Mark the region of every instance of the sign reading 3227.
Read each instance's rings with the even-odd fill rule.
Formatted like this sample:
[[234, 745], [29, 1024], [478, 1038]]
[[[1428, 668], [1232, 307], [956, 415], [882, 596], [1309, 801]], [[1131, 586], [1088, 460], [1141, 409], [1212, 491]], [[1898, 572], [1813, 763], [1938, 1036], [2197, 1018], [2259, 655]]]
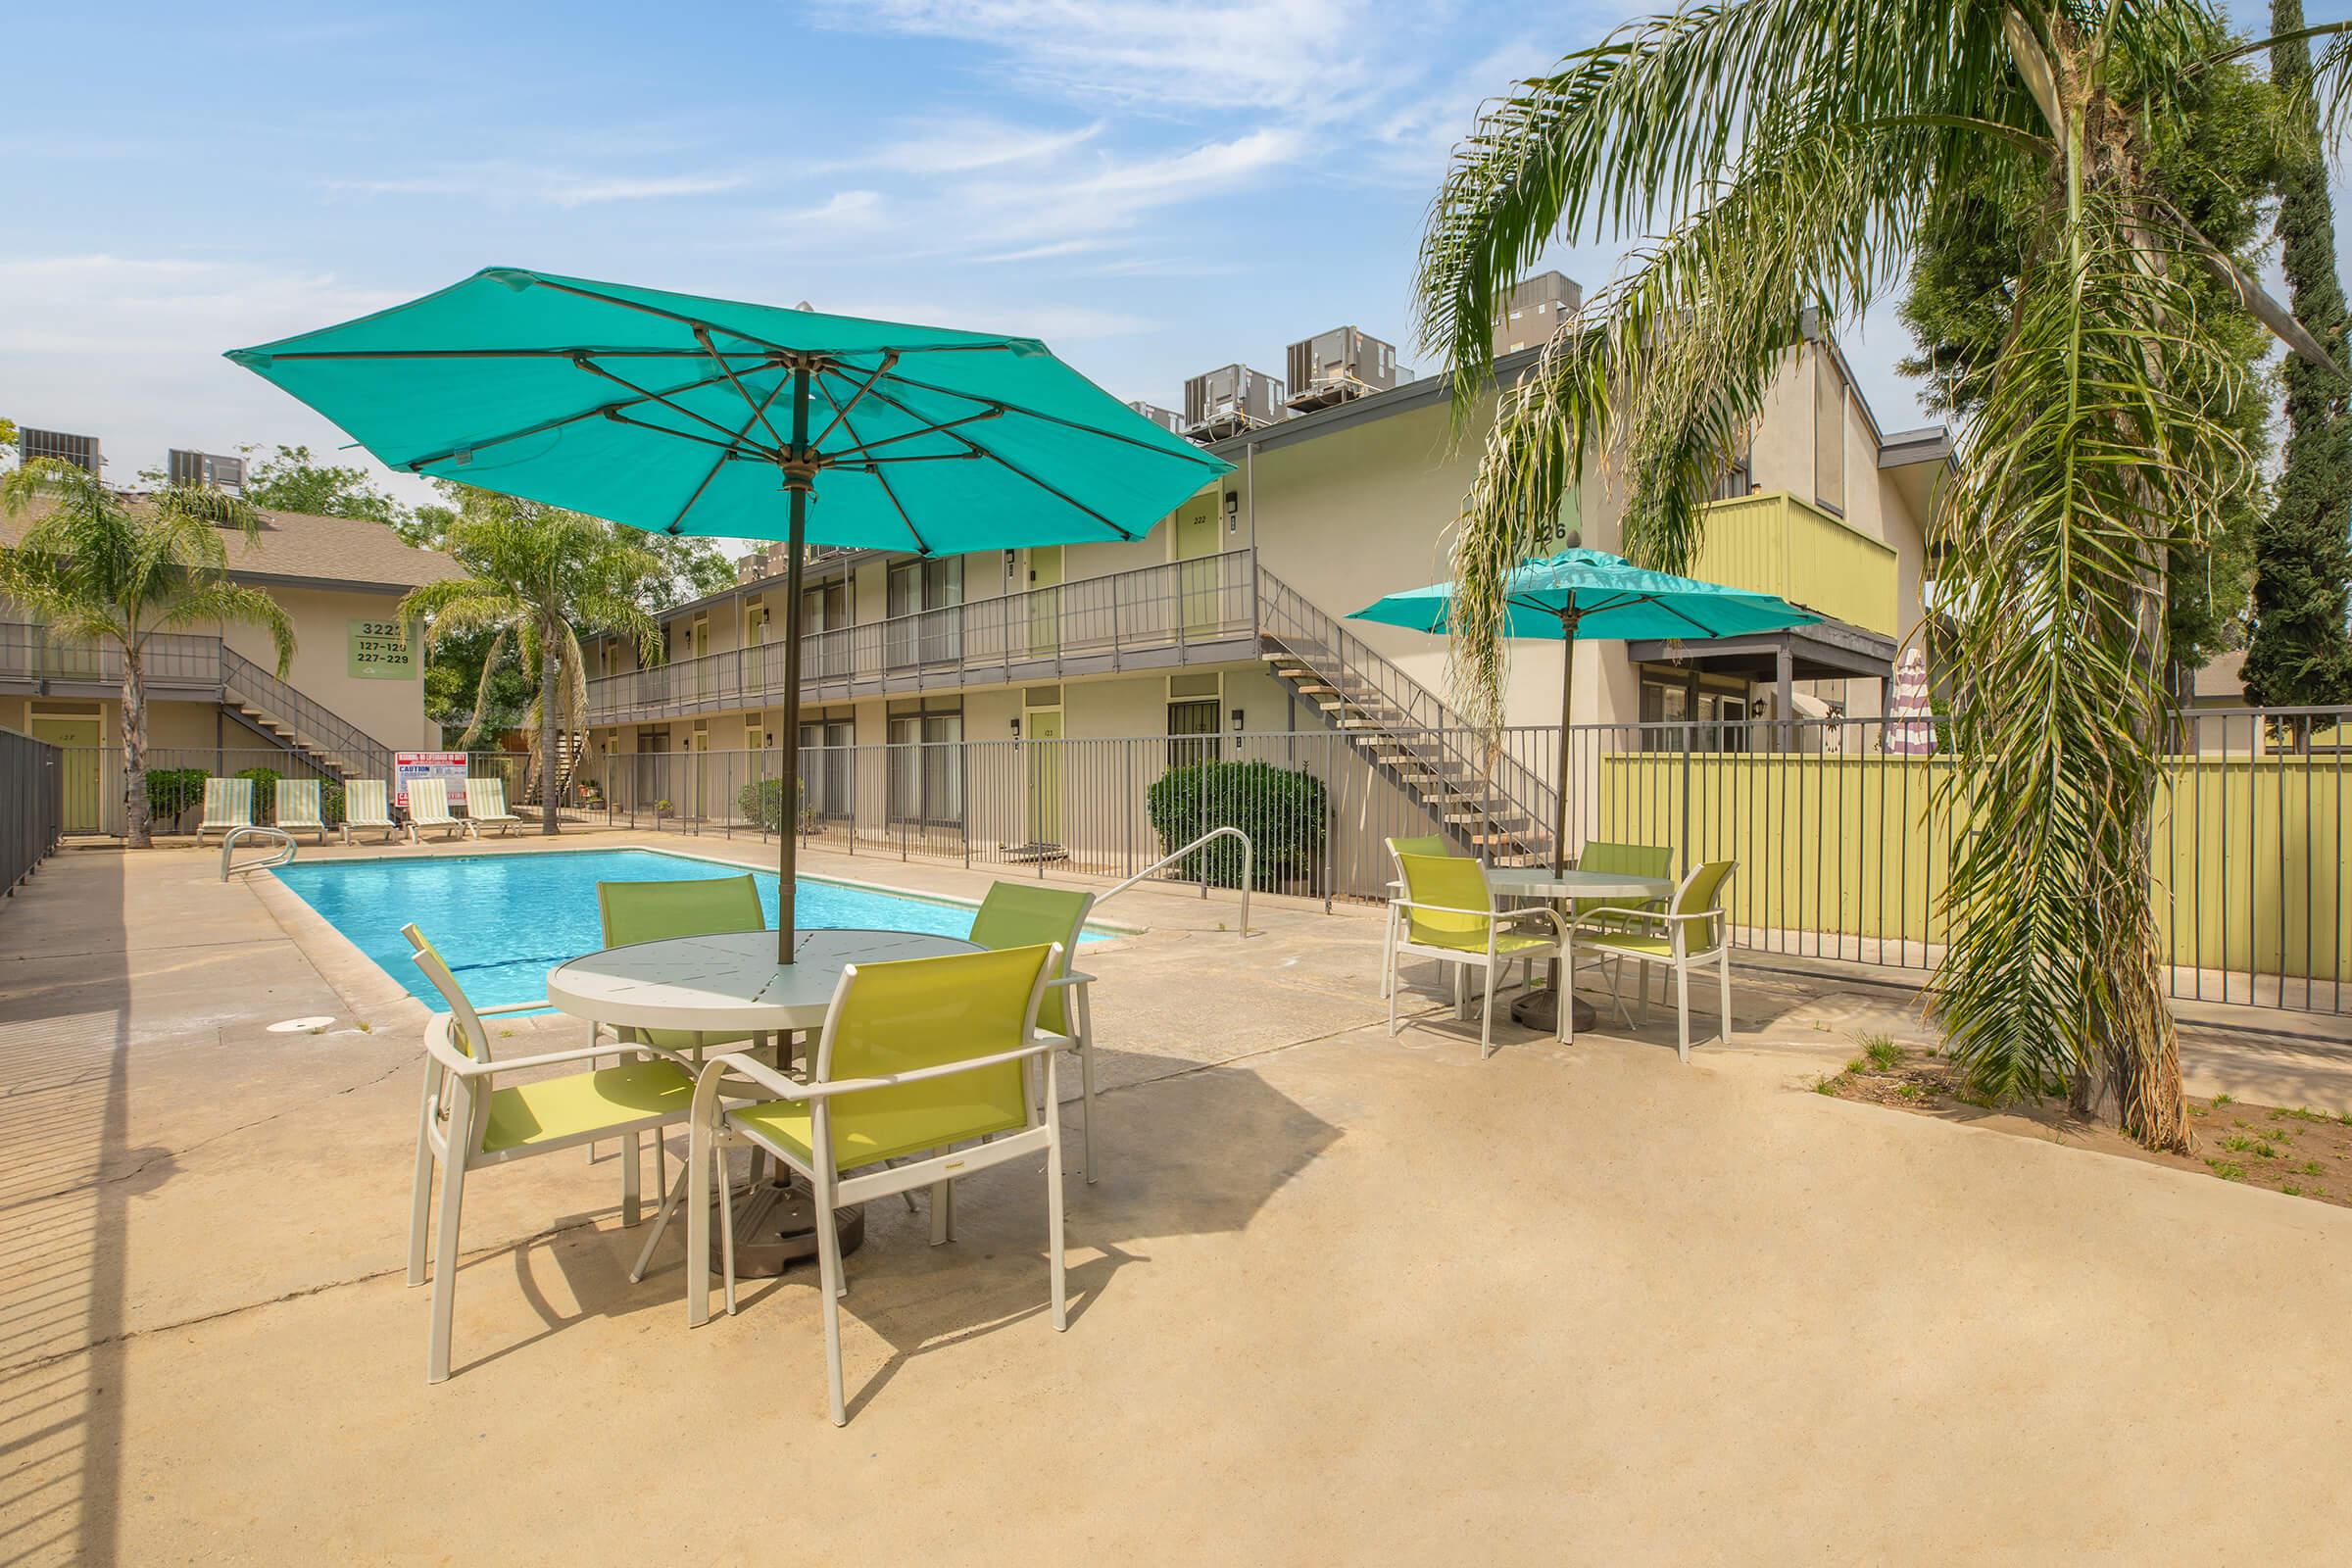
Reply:
[[415, 627], [398, 619], [353, 619], [349, 623], [348, 672], [352, 678], [413, 680], [416, 672]]

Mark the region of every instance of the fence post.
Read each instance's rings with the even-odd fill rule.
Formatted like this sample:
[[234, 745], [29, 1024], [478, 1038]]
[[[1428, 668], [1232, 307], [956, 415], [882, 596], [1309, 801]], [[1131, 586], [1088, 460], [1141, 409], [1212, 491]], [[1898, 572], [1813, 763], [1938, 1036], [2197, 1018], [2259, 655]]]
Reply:
[[1132, 739], [1123, 743], [1125, 789], [1125, 837], [1126, 845], [1125, 875], [1132, 876], [1135, 870], [1136, 831], [1135, 751], [1138, 742]]
[[1680, 875], [1688, 876], [1691, 863], [1690, 841], [1690, 773], [1692, 742], [1687, 739], [1681, 755], [1680, 811]]
[[[1330, 782], [1334, 777], [1331, 761], [1337, 735], [1327, 735], [1325, 741], [1326, 756], [1325, 815], [1323, 856], [1324, 867], [1324, 907], [1327, 914], [1334, 912], [1336, 884], [1335, 816], [1330, 796]], [[1367, 792], [1370, 787], [1367, 773]]]

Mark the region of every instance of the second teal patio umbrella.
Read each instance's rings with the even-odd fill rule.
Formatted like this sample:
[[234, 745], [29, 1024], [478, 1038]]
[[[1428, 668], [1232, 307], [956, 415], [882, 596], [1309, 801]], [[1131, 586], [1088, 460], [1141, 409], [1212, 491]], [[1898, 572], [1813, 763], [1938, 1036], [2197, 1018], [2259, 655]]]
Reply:
[[[1568, 548], [1555, 555], [1524, 563], [1510, 573], [1505, 598], [1510, 637], [1565, 643], [1555, 807], [1553, 870], [1565, 868], [1575, 643], [1584, 640], [1703, 640], [1775, 631], [1819, 621], [1824, 617], [1777, 596], [1643, 569], [1613, 554], [1579, 547], [1572, 533]], [[1392, 594], [1353, 613], [1349, 618], [1402, 626], [1438, 635], [1449, 632], [1454, 586], [1447, 582]]]
[[[788, 541], [783, 800], [798, 801], [799, 620], [807, 543], [935, 554], [1134, 539], [1229, 465], [1141, 417], [1029, 338], [895, 323], [682, 294], [511, 268], [490, 268], [445, 289], [372, 315], [227, 355], [327, 416], [389, 466], [590, 514], [650, 532]], [[779, 962], [794, 961], [796, 820], [781, 835]]]

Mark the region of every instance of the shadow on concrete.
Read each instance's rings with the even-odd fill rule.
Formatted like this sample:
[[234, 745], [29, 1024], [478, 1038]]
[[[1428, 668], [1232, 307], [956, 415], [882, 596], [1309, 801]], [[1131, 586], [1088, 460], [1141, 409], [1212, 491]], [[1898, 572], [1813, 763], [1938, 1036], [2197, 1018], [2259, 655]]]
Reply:
[[[1080, 1123], [1076, 1103], [1064, 1102], [1068, 1319], [1074, 1331], [1126, 1268], [1149, 1265], [1153, 1239], [1241, 1231], [1280, 1190], [1338, 1140], [1341, 1132], [1247, 1069], [1131, 1052], [1118, 1054], [1127, 1083], [1098, 1094], [1096, 1147], [1100, 1180], [1090, 1186], [1079, 1173]], [[1049, 1306], [1043, 1159], [994, 1167], [957, 1183], [956, 1241], [931, 1247], [928, 1194], [917, 1194], [915, 1214], [896, 1198], [866, 1205], [866, 1244], [847, 1261], [845, 1316], [854, 1413], [917, 1357], [945, 1351], [1044, 1316]], [[508, 1268], [544, 1328], [468, 1357], [465, 1328], [466, 1280], [461, 1276], [457, 1376], [529, 1348], [586, 1318], [669, 1311], [683, 1334], [684, 1225], [673, 1222], [643, 1284], [631, 1286], [626, 1276], [645, 1231], [604, 1223], [586, 1235], [576, 1229], [475, 1258], [464, 1269]], [[812, 1369], [818, 1367], [813, 1264], [801, 1264], [775, 1279], [740, 1282], [736, 1327], [773, 1317], [780, 1307], [806, 1319]], [[555, 1261], [574, 1307], [559, 1304], [532, 1275], [536, 1260]], [[855, 1345], [876, 1335], [890, 1348], [880, 1370], [861, 1371]], [[821, 1409], [822, 1374], [811, 1386], [812, 1408]], [[424, 1307], [419, 1291], [416, 1330], [424, 1333]], [[672, 1133], [672, 1152], [683, 1152], [683, 1134]], [[590, 1180], [611, 1180], [607, 1161]], [[723, 1315], [707, 1332], [729, 1332]]]
[[107, 1568], [118, 1562], [127, 1202], [168, 1177], [172, 1160], [166, 1152], [127, 1150], [128, 954], [119, 876], [109, 856], [102, 864], [46, 867], [0, 906], [0, 1560], [18, 1564], [68, 1563]]

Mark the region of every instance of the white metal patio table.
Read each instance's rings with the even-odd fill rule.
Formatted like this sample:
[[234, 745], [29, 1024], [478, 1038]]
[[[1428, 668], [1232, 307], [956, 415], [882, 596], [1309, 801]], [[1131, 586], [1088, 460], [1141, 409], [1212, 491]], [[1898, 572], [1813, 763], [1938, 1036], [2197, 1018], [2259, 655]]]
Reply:
[[[1557, 873], [1542, 867], [1507, 867], [1491, 870], [1488, 881], [1494, 894], [1549, 903], [1587, 899], [1658, 900], [1671, 894], [1675, 885], [1671, 880], [1619, 873], [1568, 869]], [[1511, 1008], [1514, 1019], [1528, 1027], [1550, 1033], [1557, 1028], [1557, 1000], [1566, 987], [1560, 962], [1551, 964], [1547, 989], [1521, 997]], [[1575, 1028], [1592, 1029], [1598, 1017], [1590, 1004], [1573, 1000]]]
[[[546, 996], [562, 1011], [610, 1026], [698, 1032], [723, 1036], [762, 1033], [778, 1037], [820, 1028], [844, 968], [854, 964], [981, 952], [975, 943], [943, 935], [872, 929], [819, 929], [797, 932], [794, 964], [779, 964], [772, 929], [669, 939], [606, 950], [569, 960], [549, 972]], [[811, 1196], [778, 1180], [736, 1208], [738, 1275], [772, 1275], [815, 1250]], [[862, 1241], [862, 1208], [845, 1208], [837, 1214], [845, 1252]]]

